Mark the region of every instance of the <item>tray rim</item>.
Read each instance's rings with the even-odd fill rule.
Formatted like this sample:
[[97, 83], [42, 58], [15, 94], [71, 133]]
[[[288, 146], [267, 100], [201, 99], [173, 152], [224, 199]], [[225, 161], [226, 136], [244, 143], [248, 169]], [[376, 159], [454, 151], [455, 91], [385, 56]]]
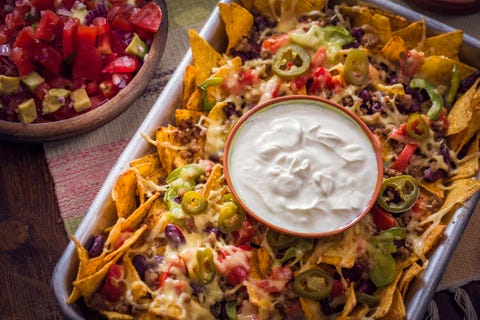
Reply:
[[[154, 103], [151, 109], [119, 157], [115, 162], [96, 196], [92, 202], [74, 234], [81, 243], [86, 243], [92, 235], [98, 232], [112, 220], [105, 216], [114, 207], [110, 195], [111, 189], [118, 176], [127, 168], [130, 160], [140, 156], [146, 154], [150, 147], [143, 138], [142, 134], [152, 135], [158, 126], [169, 122], [173, 117], [173, 111], [181, 99], [183, 76], [185, 69], [192, 61], [192, 52], [188, 49], [169, 81]], [[411, 288], [415, 288], [415, 292], [407, 296], [406, 306], [408, 319], [422, 319], [432, 298], [450, 259], [480, 198], [480, 191], [466, 202], [464, 206], [455, 211], [444, 232], [444, 237], [429, 260], [427, 267], [418, 278], [413, 281]], [[78, 304], [67, 305], [66, 300], [69, 296], [76, 267], [78, 260], [74, 243], [70, 240], [54, 269], [50, 283], [53, 290], [59, 306], [65, 317], [74, 320], [84, 319]], [[452, 31], [457, 29], [411, 9], [392, 2], [379, 0], [350, 0], [343, 2], [369, 4], [403, 16], [410, 21], [424, 19], [428, 29], [435, 33]], [[215, 6], [198, 34], [214, 46], [225, 45], [221, 42], [215, 42], [217, 37], [226, 33], [222, 30], [223, 23], [220, 18], [218, 6]], [[464, 32], [463, 43], [460, 56], [474, 61], [474, 55], [480, 53], [480, 40]], [[218, 3], [230, 3], [236, 0], [222, 0]], [[477, 61], [476, 67], [480, 69], [480, 61]], [[162, 119], [162, 121], [152, 121], [152, 119]]]

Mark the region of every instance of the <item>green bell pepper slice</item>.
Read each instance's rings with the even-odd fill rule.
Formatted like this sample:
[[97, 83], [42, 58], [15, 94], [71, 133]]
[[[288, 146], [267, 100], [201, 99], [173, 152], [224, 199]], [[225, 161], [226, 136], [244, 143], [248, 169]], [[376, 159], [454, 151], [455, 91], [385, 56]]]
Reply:
[[460, 73], [459, 68], [457, 64], [454, 64], [452, 68], [452, 76], [448, 93], [446, 99], [449, 105], [452, 105], [455, 99], [460, 83], [461, 79], [460, 78]]
[[434, 85], [426, 80], [421, 78], [415, 78], [410, 81], [409, 87], [414, 88], [425, 89], [432, 103], [431, 107], [429, 109], [426, 114], [431, 121], [435, 120], [441, 113], [443, 109], [444, 105], [444, 101], [442, 96]]
[[208, 78], [201, 83], [196, 86], [203, 91], [203, 95], [202, 99], [203, 107], [204, 111], [208, 113], [215, 105], [218, 101], [211, 101], [209, 100], [209, 96], [207, 90], [208, 87], [220, 85], [222, 84], [224, 79], [221, 77], [216, 77], [212, 78]]

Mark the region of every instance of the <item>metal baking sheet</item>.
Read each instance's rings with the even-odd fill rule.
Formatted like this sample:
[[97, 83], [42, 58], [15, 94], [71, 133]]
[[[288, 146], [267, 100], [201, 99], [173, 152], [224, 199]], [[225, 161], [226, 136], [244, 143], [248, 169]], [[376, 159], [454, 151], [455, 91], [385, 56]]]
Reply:
[[[113, 185], [119, 175], [128, 167], [131, 160], [151, 152], [151, 148], [141, 136], [142, 133], [153, 134], [158, 127], [172, 121], [175, 108], [180, 104], [182, 92], [182, 80], [185, 67], [193, 61], [190, 50], [184, 57], [164, 89], [152, 107], [150, 112], [116, 162], [94, 200], [85, 215], [76, 232], [76, 236], [82, 244], [88, 243], [92, 237], [114, 223], [114, 208], [110, 193]], [[480, 197], [478, 193], [462, 207], [456, 211], [445, 231], [445, 236], [430, 259], [426, 270], [414, 281], [407, 295], [407, 319], [422, 319], [445, 270], [449, 260], [465, 228]], [[72, 291], [72, 283], [75, 278], [78, 264], [74, 243], [70, 241], [58, 262], [52, 275], [51, 284], [60, 307], [66, 318], [71, 319], [83, 319], [87, 318], [85, 306], [80, 302], [69, 305], [65, 302]], [[424, 19], [431, 34], [453, 31], [454, 28], [420, 14], [414, 11], [391, 2], [378, 0], [368, 0], [361, 3], [376, 6], [405, 17], [411, 21]], [[215, 7], [199, 34], [208, 41], [218, 50], [222, 53], [226, 45], [226, 37], [223, 23], [220, 18], [218, 8]], [[480, 69], [480, 40], [468, 35], [464, 35], [464, 43], [461, 49], [460, 58], [464, 61]], [[342, 1], [353, 5], [359, 1]], [[221, 2], [228, 3], [232, 0], [223, 0]]]

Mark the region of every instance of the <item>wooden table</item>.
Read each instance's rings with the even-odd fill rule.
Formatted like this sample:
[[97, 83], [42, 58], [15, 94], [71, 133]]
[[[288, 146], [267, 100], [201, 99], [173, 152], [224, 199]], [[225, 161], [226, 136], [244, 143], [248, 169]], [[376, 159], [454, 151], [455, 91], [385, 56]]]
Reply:
[[[67, 243], [67, 237], [62, 224], [54, 191], [53, 181], [49, 172], [41, 144], [20, 144], [0, 142], [0, 192], [1, 196], [0, 207], [0, 259], [1, 263], [0, 282], [0, 319], [63, 319], [51, 288], [50, 279], [56, 262], [62, 253]], [[439, 308], [441, 319], [463, 319], [463, 314], [453, 301], [453, 295], [447, 291], [436, 293], [435, 299]], [[464, 287], [469, 294], [476, 310], [480, 310], [480, 282], [474, 282]]]

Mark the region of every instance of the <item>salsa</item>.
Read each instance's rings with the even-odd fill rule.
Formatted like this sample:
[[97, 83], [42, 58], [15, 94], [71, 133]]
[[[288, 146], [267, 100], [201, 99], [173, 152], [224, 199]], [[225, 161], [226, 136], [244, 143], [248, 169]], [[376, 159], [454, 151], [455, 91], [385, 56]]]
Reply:
[[34, 123], [57, 121], [73, 117], [98, 107], [112, 98], [129, 83], [141, 67], [162, 19], [162, 11], [156, 3], [143, 0], [128, 1], [124, 0], [87, 0], [71, 1], [32, 0], [23, 2], [8, 1], [3, 6], [0, 16], [0, 119], [13, 122]]

